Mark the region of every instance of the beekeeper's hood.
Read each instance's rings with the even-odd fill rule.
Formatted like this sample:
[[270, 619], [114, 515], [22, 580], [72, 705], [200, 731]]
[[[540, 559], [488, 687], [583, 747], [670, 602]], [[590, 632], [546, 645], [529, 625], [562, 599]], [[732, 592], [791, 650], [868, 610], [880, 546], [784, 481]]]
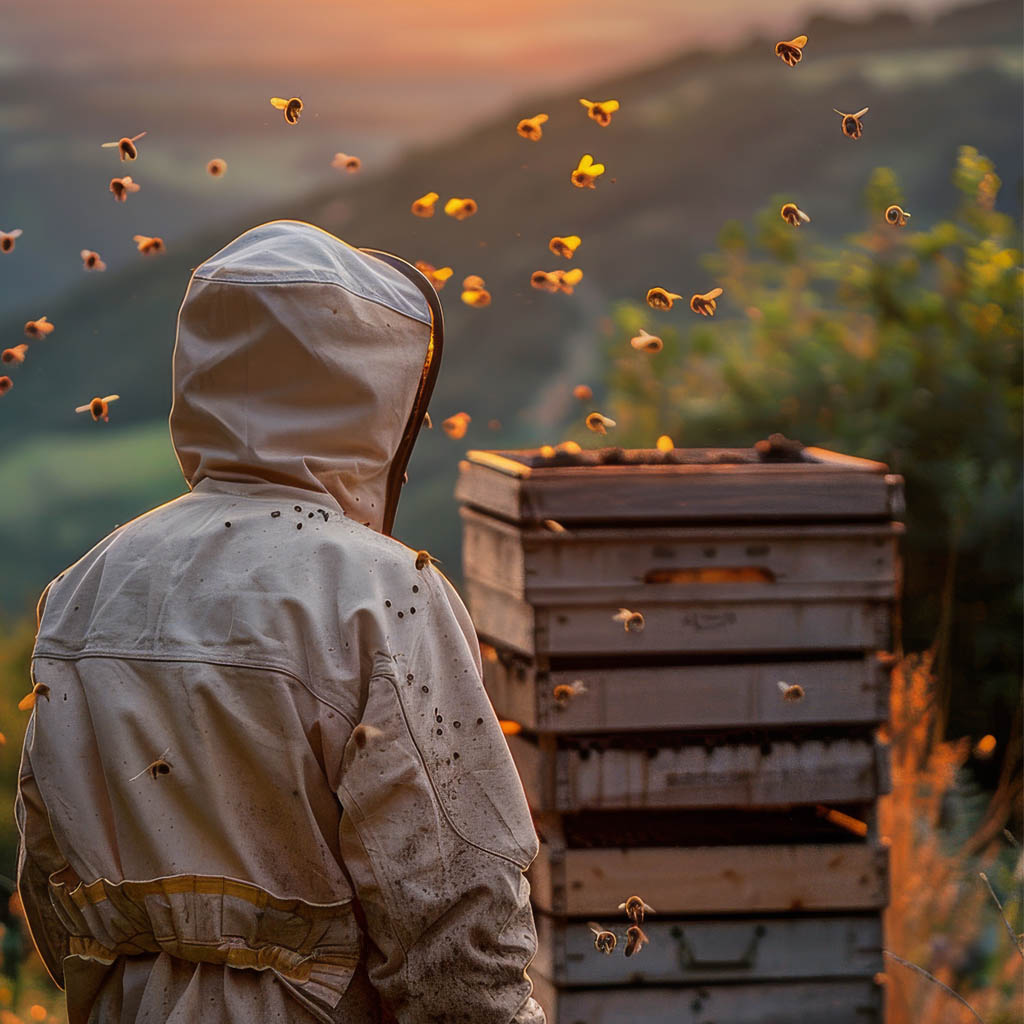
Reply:
[[173, 401], [170, 419], [171, 438], [185, 479], [193, 489], [205, 479], [300, 487], [330, 494], [349, 517], [385, 534], [391, 532], [403, 477], [439, 368], [443, 335], [442, 313], [435, 291], [422, 273], [403, 260], [381, 251], [357, 249], [311, 224], [280, 219], [247, 230], [195, 270], [180, 309], [173, 358]]

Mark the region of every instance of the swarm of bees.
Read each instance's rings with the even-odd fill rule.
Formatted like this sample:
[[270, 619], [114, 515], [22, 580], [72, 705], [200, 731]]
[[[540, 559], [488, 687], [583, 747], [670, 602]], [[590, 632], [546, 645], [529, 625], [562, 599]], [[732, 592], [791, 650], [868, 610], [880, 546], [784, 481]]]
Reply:
[[74, 412], [79, 413], [87, 412], [91, 413], [93, 420], [97, 421], [101, 419], [105, 422], [109, 422], [109, 404], [114, 401], [118, 400], [120, 396], [115, 394], [102, 397], [94, 397], [90, 402], [76, 408]]
[[788, 41], [781, 41], [776, 44], [775, 51], [776, 55], [785, 63], [791, 67], [795, 66], [802, 58], [802, 50], [806, 45], [809, 38], [805, 35], [800, 35]]
[[349, 173], [356, 173], [361, 169], [362, 165], [360, 158], [340, 152], [338, 152], [333, 157], [331, 166], [336, 169], [346, 171]]
[[274, 97], [270, 99], [271, 105], [276, 109], [282, 110], [286, 123], [293, 125], [298, 123], [304, 105], [299, 97], [293, 97], [289, 99], [284, 99], [280, 97]]
[[718, 287], [713, 289], [706, 293], [692, 295], [690, 302], [690, 309], [694, 312], [706, 316], [714, 316], [717, 306], [717, 298], [721, 296], [723, 292], [722, 288]]
[[663, 342], [661, 338], [651, 334], [641, 328], [636, 335], [630, 341], [631, 346], [638, 351], [654, 354], [662, 351], [663, 347]]
[[134, 182], [131, 176], [125, 176], [112, 178], [109, 184], [109, 191], [112, 193], [115, 200], [122, 203], [126, 201], [129, 194], [140, 191], [140, 186]]
[[14, 250], [16, 241], [23, 233], [23, 229], [17, 228], [8, 232], [0, 231], [0, 252], [8, 253]]
[[549, 120], [547, 113], [540, 113], [532, 117], [523, 119], [518, 122], [516, 130], [520, 136], [531, 141], [539, 141], [543, 133], [542, 125]]
[[609, 100], [597, 102], [581, 98], [579, 102], [587, 109], [587, 116], [603, 127], [608, 126], [611, 122], [612, 114], [619, 110], [620, 105], [618, 100]]
[[550, 251], [567, 259], [572, 259], [576, 250], [582, 242], [581, 237], [572, 235], [573, 236], [554, 236], [549, 242], [549, 247]]
[[854, 114], [847, 114], [835, 108], [832, 109], [842, 118], [841, 127], [843, 134], [849, 138], [854, 139], [860, 138], [863, 132], [863, 127], [861, 123], [861, 119], [870, 109], [866, 107]]
[[893, 204], [887, 208], [884, 215], [887, 222], [891, 225], [898, 227], [902, 227], [906, 225], [906, 221], [911, 217], [910, 213], [903, 210], [900, 206]]
[[121, 139], [101, 144], [101, 148], [110, 148], [117, 147], [121, 161], [135, 161], [138, 157], [138, 150], [135, 143], [148, 133], [144, 131], [132, 137], [122, 137]]
[[605, 166], [595, 162], [590, 154], [585, 154], [580, 160], [576, 168], [571, 175], [571, 183], [577, 187], [594, 189], [597, 178], [605, 172]]
[[50, 322], [47, 316], [41, 316], [38, 319], [26, 322], [24, 326], [24, 334], [28, 337], [34, 340], [40, 340], [46, 337], [55, 330], [55, 325]]
[[596, 411], [592, 411], [586, 418], [585, 422], [588, 429], [596, 433], [603, 435], [607, 433], [607, 429], [616, 426], [616, 421]]
[[800, 227], [802, 222], [809, 223], [811, 219], [805, 212], [801, 210], [793, 202], [787, 202], [781, 207], [780, 214], [781, 218], [788, 224], [794, 227]]

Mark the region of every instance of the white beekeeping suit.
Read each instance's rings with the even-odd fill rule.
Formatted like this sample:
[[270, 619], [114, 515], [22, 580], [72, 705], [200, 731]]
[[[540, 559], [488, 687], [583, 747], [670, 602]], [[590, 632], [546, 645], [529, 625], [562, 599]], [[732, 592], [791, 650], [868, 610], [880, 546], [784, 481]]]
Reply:
[[482, 688], [479, 647], [468, 613], [447, 578], [390, 535], [403, 475], [439, 369], [442, 340], [441, 306], [425, 277], [394, 255], [356, 249], [310, 224], [277, 220], [244, 233], [195, 270], [180, 311], [173, 363], [172, 439], [190, 492], [116, 529], [44, 590], [32, 666], [38, 696], [25, 742], [16, 812], [20, 832], [19, 887], [33, 937], [54, 980], [66, 988], [70, 1024], [358, 1023], [395, 1020], [403, 1024], [544, 1024], [526, 972], [537, 946], [524, 871], [538, 852], [537, 838], [503, 734]]

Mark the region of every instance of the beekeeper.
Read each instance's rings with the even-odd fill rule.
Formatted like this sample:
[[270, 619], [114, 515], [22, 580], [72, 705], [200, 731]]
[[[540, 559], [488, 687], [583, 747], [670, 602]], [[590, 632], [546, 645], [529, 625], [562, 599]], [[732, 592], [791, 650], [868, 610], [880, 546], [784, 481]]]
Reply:
[[180, 309], [174, 355], [170, 434], [189, 492], [119, 527], [47, 586], [39, 602], [39, 628], [32, 659], [35, 704], [25, 740], [16, 809], [21, 841], [17, 882], [33, 938], [52, 979], [66, 990], [70, 1024], [265, 1023], [544, 1024], [526, 971], [536, 950], [536, 933], [524, 874], [539, 848], [518, 775], [482, 685], [479, 647], [468, 612], [444, 574], [390, 535], [405, 470], [437, 376], [444, 334], [438, 297], [421, 273], [394, 255], [355, 248], [311, 224], [282, 220], [251, 228], [195, 270]]

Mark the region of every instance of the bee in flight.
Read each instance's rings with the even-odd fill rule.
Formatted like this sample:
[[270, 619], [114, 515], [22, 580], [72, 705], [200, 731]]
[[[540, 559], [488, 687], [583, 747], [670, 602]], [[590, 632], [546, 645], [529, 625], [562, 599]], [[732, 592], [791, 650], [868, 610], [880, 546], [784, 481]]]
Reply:
[[5, 376], [0, 376], [0, 395], [7, 393], [13, 386], [13, 382], [9, 376], [3, 375]]
[[104, 397], [94, 397], [90, 402], [75, 409], [76, 413], [88, 412], [91, 413], [93, 420], [97, 421], [101, 419], [105, 422], [109, 422], [109, 403], [119, 399], [119, 395], [109, 395]]
[[109, 190], [117, 202], [125, 202], [129, 194], [140, 191], [140, 186], [134, 182], [131, 176], [125, 176], [120, 178], [112, 178], [109, 184]]
[[711, 290], [708, 293], [692, 295], [690, 302], [690, 309], [694, 312], [706, 316], [714, 316], [717, 306], [716, 300], [723, 293], [723, 289], [719, 287]]
[[157, 236], [152, 237], [141, 235], [134, 235], [132, 240], [136, 243], [138, 252], [144, 255], [163, 253], [165, 247], [163, 239]]
[[581, 238], [578, 236], [555, 236], [550, 240], [549, 245], [550, 251], [567, 259], [572, 259], [575, 252], [581, 243]]
[[519, 121], [517, 125], [517, 133], [522, 137], [532, 141], [538, 141], [542, 136], [543, 132], [542, 125], [549, 120], [547, 113], [541, 113], [529, 118], [525, 118]]
[[798, 684], [790, 684], [780, 680], [777, 684], [784, 700], [788, 702], [796, 702], [802, 700], [806, 694], [803, 687]]
[[468, 305], [476, 307], [485, 307], [491, 303], [491, 293], [486, 289], [484, 279], [477, 275], [468, 275], [463, 282], [463, 290], [461, 296], [463, 302]]
[[214, 158], [209, 161], [206, 168], [208, 174], [212, 177], [221, 177], [226, 173], [227, 167], [226, 161], [220, 158]]
[[906, 225], [906, 221], [911, 217], [910, 213], [903, 210], [900, 206], [893, 204], [887, 208], [884, 215], [887, 222], [892, 225], [898, 227], [902, 227]]
[[809, 223], [811, 219], [805, 212], [801, 210], [793, 202], [787, 202], [781, 207], [780, 214], [781, 218], [788, 224], [794, 227], [801, 227], [801, 222]]
[[800, 35], [788, 41], [781, 41], [776, 44], [775, 53], [783, 62], [792, 67], [799, 63], [802, 58], [802, 50], [806, 45], [809, 38], [805, 35]]
[[118, 147], [120, 158], [122, 162], [126, 160], [133, 161], [137, 159], [138, 155], [138, 150], [135, 143], [148, 133], [145, 131], [133, 137], [124, 137], [119, 140], [108, 142], [101, 144], [101, 148], [109, 148]]
[[477, 213], [478, 209], [478, 204], [473, 198], [461, 198], [453, 197], [447, 201], [444, 208], [444, 212], [448, 215], [459, 221], [467, 219]]
[[423, 218], [429, 218], [435, 215], [435, 205], [439, 198], [439, 194], [435, 192], [429, 192], [413, 202], [411, 206], [411, 212], [416, 216]]
[[427, 550], [420, 550], [416, 552], [415, 564], [416, 570], [422, 570], [431, 565], [439, 564], [440, 560], [431, 555]]
[[668, 435], [662, 435], [657, 438], [656, 445], [656, 449], [661, 452], [666, 453], [674, 450], [675, 446], [673, 439]]
[[833, 107], [834, 112], [840, 115], [842, 119], [841, 126], [843, 134], [852, 139], [856, 139], [861, 137], [863, 130], [861, 119], [870, 109], [866, 107], [854, 114], [846, 114]]
[[270, 98], [271, 105], [275, 108], [283, 111], [286, 122], [293, 125], [297, 123], [300, 117], [303, 106], [301, 99], [294, 97], [287, 99], [277, 97]]
[[39, 697], [45, 697], [49, 702], [50, 698], [50, 688], [47, 684], [40, 682], [36, 682], [30, 692], [18, 702], [18, 710], [31, 710], [35, 705]]
[[593, 396], [593, 391], [588, 385], [582, 384], [578, 384], [573, 389], [573, 397], [580, 401], [589, 401]]
[[460, 439], [464, 437], [471, 421], [471, 416], [464, 412], [459, 412], [442, 421], [442, 428], [449, 437], [455, 439]]
[[616, 427], [616, 421], [596, 411], [589, 413], [586, 419], [586, 426], [592, 431], [603, 435], [607, 433], [607, 427]]
[[638, 925], [633, 924], [627, 930], [627, 941], [625, 951], [625, 956], [630, 957], [639, 952], [645, 944], [649, 943], [649, 939]]
[[170, 750], [169, 746], [159, 757], [130, 779], [128, 781], [134, 781], [143, 775], [148, 773], [154, 781], [161, 775], [165, 775], [169, 774], [173, 765], [165, 759]]
[[591, 154], [585, 154], [580, 160], [576, 168], [571, 175], [571, 183], [577, 187], [594, 189], [596, 178], [603, 174], [605, 170], [604, 164], [595, 163]]
[[682, 298], [681, 294], [671, 293], [660, 287], [654, 287], [649, 289], [646, 295], [647, 304], [653, 308], [661, 310], [668, 310], [672, 308], [675, 300]]
[[644, 900], [638, 896], [630, 896], [627, 900], [619, 905], [618, 909], [624, 911], [629, 919], [636, 925], [643, 923], [645, 913], [657, 913], [652, 907], [646, 904]]
[[8, 232], [0, 231], [0, 252], [8, 253], [14, 250], [16, 239], [20, 237], [23, 233], [22, 229], [18, 228]]
[[[584, 695], [587, 691], [586, 686], [582, 680], [578, 679], [569, 684], [558, 684], [553, 688], [552, 695], [558, 706], [565, 707], [573, 697]], [[560, 528], [564, 533], [564, 527]]]
[[103, 271], [107, 268], [105, 263], [97, 252], [90, 250], [84, 249], [80, 251], [80, 256], [83, 262], [83, 268], [87, 271]]
[[616, 947], [617, 941], [616, 935], [612, 932], [604, 928], [596, 922], [587, 922], [587, 928], [595, 935], [594, 945], [596, 950], [607, 955], [611, 955]]
[[53, 332], [56, 326], [49, 321], [47, 316], [42, 316], [36, 320], [26, 322], [24, 326], [24, 332], [26, 336], [35, 340], [41, 340]]
[[453, 272], [451, 267], [436, 268], [432, 265], [424, 261], [416, 261], [415, 265], [427, 278], [436, 291], [442, 290], [448, 279], [452, 276]]
[[357, 173], [361, 168], [362, 164], [360, 158], [339, 152], [334, 155], [331, 166], [336, 169], [344, 170], [350, 173]]
[[619, 101], [615, 100], [611, 100], [596, 102], [581, 98], [580, 103], [587, 108], [587, 116], [602, 126], [608, 126], [611, 122], [611, 115], [620, 109]]
[[638, 334], [629, 340], [631, 345], [636, 350], [654, 354], [662, 351], [663, 347], [663, 343], [661, 338], [650, 334], [645, 330], [641, 328]]
[[[639, 612], [632, 611], [626, 608], [620, 608], [612, 617], [614, 621], [623, 622], [625, 632], [642, 632], [645, 626], [645, 622], [643, 614]], [[619, 909], [627, 908], [628, 900], [626, 904], [622, 904]]]
[[28, 349], [28, 344], [22, 343], [10, 348], [4, 349], [0, 356], [0, 360], [5, 363], [16, 363], [20, 364], [24, 362], [26, 353]]

